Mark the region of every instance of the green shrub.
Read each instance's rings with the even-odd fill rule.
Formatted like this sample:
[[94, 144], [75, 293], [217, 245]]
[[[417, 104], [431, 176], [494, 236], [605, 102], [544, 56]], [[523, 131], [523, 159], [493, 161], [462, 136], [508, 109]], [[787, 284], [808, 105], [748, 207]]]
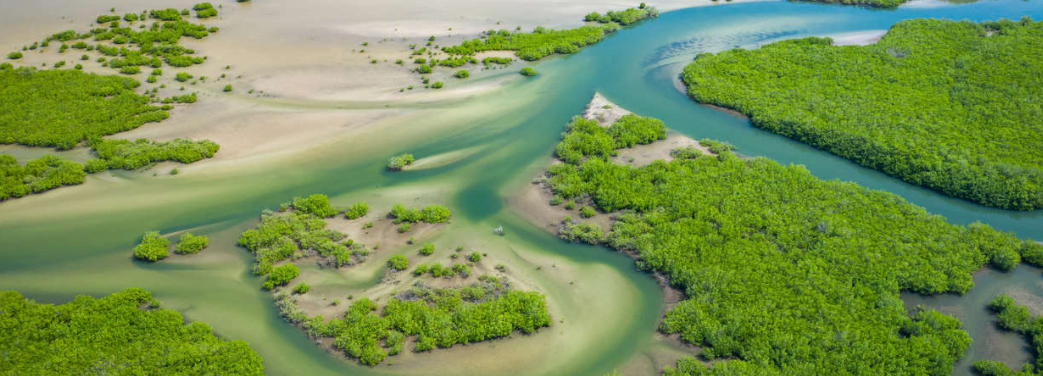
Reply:
[[310, 291], [310, 285], [309, 285], [305, 282], [301, 282], [294, 286], [293, 291], [298, 294], [304, 294]]
[[593, 217], [596, 213], [596, 211], [592, 208], [587, 206], [583, 206], [582, 208], [581, 206], [580, 213], [581, 217], [585, 218], [589, 218]]
[[468, 278], [471, 272], [471, 267], [466, 264], [454, 264], [452, 268], [454, 274], [461, 276], [464, 278]]
[[474, 263], [479, 263], [482, 259], [482, 254], [477, 252], [471, 252], [468, 256], [468, 260]]
[[368, 213], [369, 209], [369, 205], [365, 202], [354, 202], [345, 212], [345, 215], [347, 219], [351, 220], [359, 218], [364, 216]]
[[193, 76], [187, 73], [183, 72], [178, 72], [175, 76], [175, 80], [179, 82], [185, 82], [193, 78]]
[[189, 232], [187, 232], [182, 235], [175, 249], [175, 253], [182, 254], [195, 254], [208, 247], [209, 243], [207, 236], [198, 236], [194, 235]]
[[398, 226], [397, 231], [400, 233], [405, 233], [411, 231], [411, 223], [407, 222], [403, 222]]
[[83, 183], [85, 177], [84, 166], [76, 162], [68, 161], [53, 155], [45, 155], [38, 159], [29, 161], [23, 166], [12, 156], [8, 154], [0, 154], [0, 201], [12, 198], [18, 198], [33, 193], [38, 193], [62, 186], [79, 184]]
[[299, 275], [299, 268], [291, 262], [281, 266], [272, 269], [267, 280], [263, 283], [263, 288], [267, 290], [271, 290], [279, 286], [284, 286]]
[[231, 92], [233, 90], [232, 85], [228, 84], [223, 87], [223, 92]]
[[535, 76], [538, 74], [536, 70], [534, 68], [530, 67], [523, 67], [520, 72], [521, 75], [526, 76]]
[[444, 83], [440, 81], [435, 81], [435, 82], [431, 84], [431, 88], [435, 89], [439, 89], [443, 87], [444, 85]]
[[145, 233], [140, 243], [134, 249], [134, 256], [136, 259], [154, 262], [165, 258], [169, 256], [168, 249], [170, 244], [169, 240], [161, 236], [158, 231], [150, 231]]
[[397, 270], [404, 270], [408, 268], [409, 264], [409, 260], [405, 256], [399, 255], [393, 255], [387, 262], [390, 269]]
[[468, 70], [458, 70], [454, 75], [455, 77], [463, 79], [464, 78], [468, 78], [470, 74]]
[[415, 160], [412, 154], [405, 153], [393, 157], [389, 159], [388, 169], [392, 171], [398, 171], [407, 165], [411, 164]]
[[321, 194], [314, 194], [304, 198], [293, 198], [292, 205], [295, 210], [304, 213], [312, 214], [321, 218], [329, 218], [337, 215], [338, 211], [330, 205], [327, 195]]
[[419, 252], [423, 255], [426, 256], [433, 254], [435, 247], [433, 243], [425, 243], [422, 247]]
[[164, 161], [176, 161], [182, 163], [191, 163], [207, 158], [211, 158], [219, 149], [218, 145], [208, 140], [196, 141], [181, 139], [165, 142], [157, 142], [144, 139], [138, 139], [133, 141], [122, 139], [92, 139], [89, 144], [96, 155], [107, 161], [109, 169], [119, 169], [132, 170], [148, 166]]

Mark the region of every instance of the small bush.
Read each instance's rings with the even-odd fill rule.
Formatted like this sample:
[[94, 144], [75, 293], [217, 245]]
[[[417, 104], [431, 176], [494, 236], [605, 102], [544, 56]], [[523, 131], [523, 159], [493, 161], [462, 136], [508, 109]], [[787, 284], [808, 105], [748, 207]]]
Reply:
[[269, 275], [268, 279], [263, 283], [263, 289], [270, 290], [278, 286], [282, 286], [287, 284], [299, 275], [299, 270], [297, 266], [292, 263], [287, 263], [287, 264], [274, 268]]
[[185, 82], [193, 78], [193, 76], [187, 73], [183, 72], [180, 72], [175, 75], [175, 80], [179, 82]]
[[593, 217], [596, 213], [596, 211], [591, 207], [587, 206], [583, 206], [580, 210], [580, 213], [583, 218], [589, 218]]
[[233, 90], [233, 89], [232, 85], [228, 84], [224, 86], [223, 91], [224, 92], [232, 92]]
[[461, 79], [466, 78], [468, 78], [470, 74], [468, 70], [459, 70], [453, 75], [456, 77]]
[[150, 231], [145, 233], [140, 243], [134, 249], [134, 257], [141, 260], [154, 262], [169, 257], [168, 248], [170, 244], [169, 240], [161, 236], [158, 231]]
[[408, 153], [404, 153], [393, 157], [389, 159], [388, 169], [392, 171], [398, 171], [415, 160], [413, 155]]
[[407, 269], [409, 265], [409, 261], [407, 257], [400, 255], [393, 255], [387, 262], [388, 266], [392, 269], [401, 271]]
[[482, 254], [478, 252], [473, 252], [468, 255], [468, 260], [474, 263], [479, 263], [482, 259]]
[[423, 255], [426, 256], [432, 255], [436, 247], [431, 243], [425, 243], [422, 247], [419, 252]]
[[348, 219], [356, 219], [365, 216], [369, 210], [369, 205], [365, 202], [354, 202], [345, 212], [345, 217]]
[[400, 233], [405, 233], [411, 231], [411, 223], [407, 222], [402, 222], [396, 230]]
[[520, 74], [524, 76], [536, 76], [538, 73], [534, 68], [530, 67], [525, 67], [520, 70]]
[[7, 58], [13, 60], [19, 59], [23, 57], [23, 54], [20, 52], [12, 52], [7, 54]]
[[299, 283], [293, 288], [294, 292], [298, 294], [302, 294], [306, 293], [310, 291], [310, 287], [306, 282], [303, 282]]
[[182, 235], [176, 247], [175, 252], [179, 254], [195, 254], [206, 248], [209, 244], [208, 237], [204, 236], [196, 236], [189, 232]]
[[444, 87], [444, 83], [440, 81], [435, 81], [435, 82], [431, 84], [431, 88], [435, 89], [439, 89], [443, 87]]

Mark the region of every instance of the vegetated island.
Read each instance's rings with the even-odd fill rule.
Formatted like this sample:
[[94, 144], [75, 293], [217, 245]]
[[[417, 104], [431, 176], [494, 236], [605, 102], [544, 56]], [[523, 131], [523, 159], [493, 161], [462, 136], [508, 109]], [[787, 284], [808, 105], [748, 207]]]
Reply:
[[748, 115], [755, 126], [801, 141], [912, 183], [992, 207], [1019, 210], [1043, 209], [1043, 105], [1037, 99], [1043, 96], [1043, 60], [1036, 58], [1043, 45], [1043, 23], [1026, 18], [1019, 21], [1006, 20], [980, 23], [919, 19], [896, 23], [878, 43], [865, 46], [832, 46], [830, 38], [809, 38], [776, 42], [755, 50], [731, 50], [715, 54], [700, 54], [682, 73], [689, 95], [697, 101], [733, 109]]
[[245, 341], [219, 339], [207, 324], [197, 321], [186, 325], [179, 312], [160, 308], [159, 302], [146, 290], [133, 288], [101, 298], [82, 295], [63, 305], [39, 304], [13, 291], [0, 291], [0, 355], [0, 373], [15, 375], [135, 374], [179, 374], [247, 376], [259, 376], [265, 374], [261, 358]]
[[870, 8], [896, 8], [900, 5], [911, 0], [789, 0], [787, 1], [800, 2], [811, 2], [832, 4], [851, 5], [863, 6]]
[[617, 30], [621, 26], [625, 26], [644, 19], [658, 17], [658, 11], [653, 7], [642, 4], [639, 8], [632, 8], [621, 11], [608, 11], [605, 16], [595, 12], [587, 15], [585, 21], [595, 23], [573, 29], [557, 30], [538, 27], [531, 33], [517, 32], [513, 33], [505, 29], [487, 31], [479, 38], [464, 42], [455, 46], [445, 47], [441, 50], [449, 54], [468, 56], [479, 52], [499, 50], [508, 51], [515, 51], [515, 55], [522, 60], [531, 61], [538, 60], [553, 54], [570, 54], [578, 52], [580, 48], [599, 42], [608, 34]]
[[[290, 283], [301, 274], [294, 261], [312, 258], [323, 266], [338, 268], [364, 262], [370, 251], [366, 246], [355, 242], [339, 231], [326, 228], [326, 220], [344, 213], [346, 218], [357, 219], [368, 214], [368, 204], [357, 203], [345, 211], [332, 207], [325, 195], [317, 194], [287, 203], [277, 212], [265, 211], [257, 228], [244, 232], [238, 243], [255, 254], [254, 274], [269, 275], [262, 288], [274, 291], [275, 302], [284, 317], [316, 338], [333, 338], [332, 347], [367, 365], [374, 365], [402, 351], [407, 337], [416, 337], [416, 352], [509, 336], [515, 331], [530, 333], [551, 324], [544, 297], [541, 293], [512, 290], [507, 280], [488, 275], [479, 276], [478, 281], [466, 286], [442, 288], [429, 287], [421, 281], [389, 297], [382, 308], [367, 296], [354, 301], [338, 317], [328, 320], [321, 314], [311, 316], [297, 304], [299, 297], [312, 289], [305, 281], [290, 288]], [[451, 216], [449, 209], [440, 205], [430, 205], [421, 209], [412, 209], [396, 204], [388, 215], [400, 226], [399, 232], [410, 231], [410, 225], [419, 223], [438, 224], [448, 222]], [[434, 277], [449, 278], [459, 274], [466, 278], [471, 268], [465, 264], [457, 264], [452, 267], [429, 267], [425, 264], [421, 273], [413, 272], [418, 278], [430, 271]], [[388, 260], [389, 271], [395, 272], [409, 268], [408, 258], [397, 254]], [[481, 262], [481, 254], [468, 255], [470, 262]], [[424, 244], [429, 255], [434, 245]], [[370, 221], [363, 228], [373, 227]]]
[[[7, 62], [0, 64], [0, 144], [18, 144], [36, 147], [54, 147], [61, 151], [71, 149], [85, 142], [98, 157], [83, 164], [48, 155], [21, 165], [12, 155], [0, 154], [0, 201], [84, 182], [86, 174], [112, 169], [134, 170], [165, 161], [188, 163], [211, 157], [220, 149], [217, 144], [207, 140], [195, 141], [184, 139], [162, 142], [146, 140], [109, 140], [101, 137], [137, 128], [145, 124], [165, 120], [175, 103], [192, 103], [196, 101], [195, 93], [162, 98], [157, 97], [155, 88], [146, 94], [135, 93], [142, 83], [129, 77], [83, 73], [79, 64], [72, 69], [57, 69], [64, 64], [56, 64], [55, 69], [39, 70], [34, 67], [16, 67]], [[47, 48], [50, 43], [60, 43], [59, 54], [71, 49], [103, 54], [98, 61], [125, 74], [137, 74], [143, 65], [154, 68], [147, 81], [154, 84], [164, 65], [183, 67], [204, 63], [205, 58], [191, 55], [195, 52], [178, 44], [182, 37], [204, 38], [218, 29], [181, 20], [189, 11], [170, 9], [125, 14], [122, 19], [130, 23], [151, 18], [158, 21], [148, 26], [141, 22], [137, 31], [130, 27], [120, 27], [120, 15], [101, 15], [96, 23], [109, 28], [96, 28], [81, 35], [72, 30], [56, 33], [23, 49], [30, 50]], [[217, 12], [208, 2], [196, 5], [201, 19]], [[85, 43], [92, 38], [97, 44]], [[89, 58], [85, 53], [82, 60]]]
[[1000, 232], [984, 224], [953, 225], [892, 193], [870, 190], [853, 183], [817, 179], [802, 166], [784, 166], [765, 158], [739, 159], [727, 144], [704, 141], [711, 155], [693, 147], [675, 150], [672, 162], [658, 160], [639, 167], [612, 162], [611, 157], [631, 145], [657, 143], [667, 132], [659, 120], [628, 115], [606, 127], [591, 119], [573, 118], [555, 153], [561, 162], [550, 166], [545, 183], [553, 193], [552, 206], [566, 200], [574, 206], [581, 205], [580, 217], [613, 216], [608, 234], [596, 222], [566, 218], [558, 229], [563, 239], [605, 245], [637, 257], [640, 268], [666, 276], [671, 285], [683, 291], [686, 297], [667, 313], [659, 330], [701, 347], [701, 361], [685, 357], [667, 375], [915, 374], [947, 376], [972, 340], [955, 318], [919, 306], [909, 314], [898, 294], [904, 290], [923, 294], [964, 293], [973, 286], [972, 273], [986, 265], [1009, 271], [1021, 261], [1036, 265], [1043, 264], [1043, 245]]

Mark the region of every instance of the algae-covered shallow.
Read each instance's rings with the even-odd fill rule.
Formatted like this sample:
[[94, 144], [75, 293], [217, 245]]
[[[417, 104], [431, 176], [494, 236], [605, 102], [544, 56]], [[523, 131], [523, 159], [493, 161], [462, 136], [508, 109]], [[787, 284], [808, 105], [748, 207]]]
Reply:
[[[223, 146], [214, 159], [186, 167], [178, 175], [123, 172], [91, 178], [84, 184], [0, 204], [0, 288], [17, 290], [38, 301], [60, 303], [82, 293], [102, 296], [134, 286], [144, 288], [191, 320], [206, 321], [221, 337], [246, 340], [263, 358], [268, 375], [456, 374], [461, 375], [602, 375], [616, 368], [633, 375], [650, 374], [697, 350], [656, 334], [666, 298], [653, 277], [636, 269], [631, 259], [603, 248], [567, 244], [515, 213], [506, 201], [523, 193], [546, 166], [568, 120], [582, 110], [596, 91], [627, 110], [664, 120], [667, 127], [694, 139], [711, 138], [732, 142], [744, 154], [804, 165], [819, 178], [851, 180], [868, 187], [893, 192], [959, 224], [981, 221], [1024, 238], [1043, 238], [1043, 212], [1011, 212], [986, 208], [921, 189], [750, 126], [747, 120], [693, 103], [673, 85], [684, 64], [700, 52], [756, 45], [783, 38], [885, 29], [898, 20], [917, 17], [984, 20], [1043, 16], [1039, 3], [1003, 0], [962, 5], [910, 6], [886, 12], [826, 5], [773, 2], [722, 5], [665, 12], [657, 19], [640, 23], [576, 54], [539, 63], [540, 75], [519, 81], [514, 67], [459, 85], [462, 95], [398, 98], [383, 92], [371, 98], [336, 84], [350, 79], [288, 81], [278, 78], [288, 72], [318, 70], [319, 76], [336, 70], [338, 59], [365, 59], [349, 53], [358, 45], [338, 44], [334, 30], [356, 31], [358, 26], [329, 15], [298, 25], [287, 25], [295, 12], [272, 4], [221, 4], [220, 36], [193, 44], [211, 59], [196, 74], [212, 75], [228, 64], [245, 76], [235, 95], [222, 96], [204, 85], [200, 101], [159, 125], [146, 125], [125, 136], [164, 139], [186, 136], [211, 139]], [[545, 294], [554, 325], [539, 333], [424, 353], [404, 352], [389, 366], [366, 367], [323, 350], [298, 329], [285, 322], [249, 270], [251, 255], [235, 245], [240, 233], [256, 225], [258, 213], [297, 195], [327, 193], [338, 206], [365, 199], [375, 214], [387, 211], [394, 202], [413, 206], [441, 202], [454, 211], [453, 223], [430, 241], [480, 247], [528, 288]], [[985, 339], [993, 319], [983, 307], [995, 292], [1019, 286], [1025, 299], [1039, 299], [1039, 272], [1024, 267], [992, 279], [984, 270], [969, 295], [925, 298], [922, 302], [936, 307], [953, 306], [969, 313], [961, 317], [975, 341], [955, 372], [969, 375], [968, 363], [981, 359], [999, 359], [1017, 366], [1029, 356], [1017, 335], [996, 335]], [[143, 232], [155, 229], [167, 234], [188, 230], [210, 238], [210, 248], [197, 255], [148, 264], [132, 261], [131, 250]], [[0, 22], [6, 48], [46, 35], [54, 29], [5, 33], [26, 23]], [[413, 153], [427, 168], [398, 172], [386, 172], [387, 157], [404, 152]], [[51, 10], [35, 16], [29, 3], [2, 0], [4, 9], [16, 8], [23, 19], [41, 18], [48, 27], [63, 24]], [[381, 275], [365, 265], [341, 282], [347, 290], [375, 284]], [[389, 255], [409, 249], [382, 245], [369, 262], [380, 266]], [[249, 85], [267, 86], [278, 97], [241, 96]], [[96, 15], [106, 10], [78, 5], [68, 11]], [[115, 2], [116, 8], [145, 9], [146, 2]], [[484, 26], [473, 32], [495, 27], [496, 20], [467, 20]], [[577, 19], [598, 6], [576, 10]], [[324, 10], [334, 8], [327, 2], [315, 2]], [[505, 229], [502, 237], [492, 231], [500, 225]], [[483, 86], [475, 96], [468, 85]], [[370, 38], [354, 33], [350, 40]]]

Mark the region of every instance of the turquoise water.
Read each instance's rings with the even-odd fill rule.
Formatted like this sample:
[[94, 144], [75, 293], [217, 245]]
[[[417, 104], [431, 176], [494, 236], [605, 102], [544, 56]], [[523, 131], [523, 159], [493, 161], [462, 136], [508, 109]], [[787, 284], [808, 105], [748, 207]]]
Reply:
[[[249, 256], [234, 246], [238, 234], [252, 225], [261, 208], [273, 208], [293, 196], [321, 192], [345, 203], [382, 189], [437, 185], [448, 190], [442, 200], [455, 212], [454, 226], [476, 231], [503, 224], [508, 228], [507, 240], [535, 254], [549, 255], [574, 264], [603, 266], [619, 273], [639, 294], [626, 304], [640, 308], [621, 322], [605, 322], [617, 331], [551, 374], [601, 375], [641, 354], [650, 343], [662, 310], [662, 295], [652, 278], [636, 270], [628, 257], [594, 247], [568, 245], [517, 217], [505, 204], [506, 197], [524, 186], [545, 167], [568, 119], [581, 112], [595, 91], [633, 112], [662, 119], [668, 127], [691, 137], [726, 140], [738, 146], [742, 154], [767, 157], [785, 163], [803, 164], [820, 178], [845, 180], [898, 194], [955, 223], [983, 222], [1022, 237], [1043, 238], [1043, 211], [1015, 212], [991, 209], [921, 189], [787, 139], [752, 127], [746, 120], [696, 104], [675, 88], [675, 80], [685, 63], [701, 52], [756, 45], [784, 38], [884, 29], [904, 18], [931, 17], [979, 21], [1028, 16], [1043, 19], [1042, 3], [1006, 0], [968, 4], [916, 3], [892, 11], [839, 6], [781, 2], [733, 4], [678, 10], [628, 28], [575, 55], [551, 59], [536, 65], [541, 74], [485, 96], [432, 108], [446, 113], [496, 105], [492, 114], [482, 114], [435, 136], [396, 145], [395, 149], [362, 155], [346, 148], [232, 176], [196, 178], [190, 175], [156, 182], [130, 178], [131, 187], [100, 194], [99, 200], [129, 193], [163, 195], [164, 200], [135, 199], [123, 207], [20, 221], [0, 207], [0, 288], [18, 290], [41, 301], [62, 302], [79, 293], [105, 294], [133, 286], [145, 287], [190, 319], [208, 321], [221, 335], [250, 341], [264, 358], [271, 375], [393, 374], [396, 367], [367, 368], [327, 355], [302, 334], [279, 318], [267, 294], [256, 289], [257, 279], [248, 273]], [[1039, 271], [1023, 267], [1011, 274], [984, 272], [977, 280], [979, 286], [966, 296], [912, 297], [906, 301], [949, 309], [966, 322], [973, 338], [998, 338], [998, 342], [976, 341], [955, 373], [967, 375], [969, 363], [982, 358], [1003, 358], [1015, 366], [1027, 356], [1019, 337], [997, 335], [983, 306], [997, 293], [1016, 287], [1039, 298]], [[214, 260], [199, 263], [147, 265], [131, 261], [129, 251], [144, 231], [155, 229], [170, 232], [201, 226], [210, 235]], [[407, 150], [422, 157], [481, 145], [483, 151], [455, 163], [427, 170], [391, 174], [383, 169], [387, 156]], [[454, 374], [451, 363], [432, 366], [427, 374]], [[58, 205], [62, 199], [48, 196], [39, 201]], [[518, 374], [518, 369], [504, 369], [500, 374]], [[548, 282], [551, 292], [562, 288]]]

